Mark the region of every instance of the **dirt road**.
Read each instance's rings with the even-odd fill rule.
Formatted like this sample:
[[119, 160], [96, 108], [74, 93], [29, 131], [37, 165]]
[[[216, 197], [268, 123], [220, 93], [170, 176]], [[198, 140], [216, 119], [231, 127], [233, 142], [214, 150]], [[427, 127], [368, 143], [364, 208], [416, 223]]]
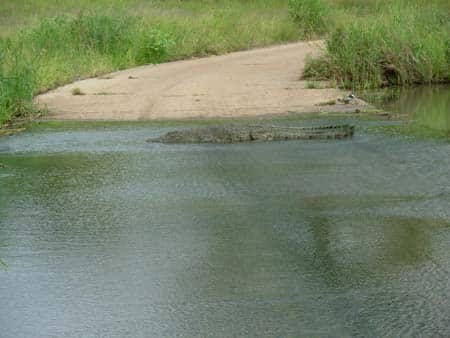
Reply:
[[[331, 105], [321, 106], [316, 105], [340, 97], [344, 94], [336, 89], [307, 89], [305, 81], [299, 80], [307, 55], [319, 53], [321, 42], [300, 42], [292, 44], [234, 53], [226, 55], [140, 67], [114, 73], [103, 77], [83, 80], [57, 89], [39, 96], [35, 99], [40, 105], [48, 108], [50, 112], [47, 117], [52, 119], [83, 120], [128, 120], [171, 119], [202, 117], [221, 117], [252, 116], [290, 112], [345, 111], [355, 110], [355, 106], [343, 105]], [[73, 88], [79, 88], [84, 95], [72, 95]]]

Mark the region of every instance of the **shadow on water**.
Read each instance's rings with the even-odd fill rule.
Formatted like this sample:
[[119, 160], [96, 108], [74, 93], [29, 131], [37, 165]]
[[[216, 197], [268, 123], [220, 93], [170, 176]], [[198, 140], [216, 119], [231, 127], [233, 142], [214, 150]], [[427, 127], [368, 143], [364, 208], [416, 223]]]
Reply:
[[[394, 198], [386, 198], [368, 195], [357, 199], [350, 196], [302, 198], [298, 201], [299, 211], [291, 222], [300, 222], [305, 225], [311, 237], [310, 244], [310, 251], [301, 258], [307, 260], [319, 278], [326, 282], [331, 288], [354, 290], [364, 285], [371, 284], [380, 280], [388, 273], [410, 266], [416, 268], [430, 259], [432, 250], [430, 234], [433, 229], [450, 229], [450, 222], [443, 219], [425, 218], [396, 215], [388, 216], [370, 211], [377, 208], [391, 208], [414, 202], [420, 202], [421, 198], [413, 196], [398, 196]], [[292, 238], [294, 242], [304, 234]], [[426, 202], [426, 197], [421, 200]]]
[[[388, 273], [396, 271], [400, 268], [417, 267], [429, 260], [431, 256], [431, 247], [430, 230], [433, 224], [444, 228], [450, 228], [450, 223], [441, 220], [416, 218], [397, 216], [390, 217], [372, 216], [364, 216], [339, 218], [322, 216], [312, 217], [309, 226], [312, 234], [314, 246], [314, 261], [312, 262], [329, 285], [336, 288], [345, 288], [352, 289], [377, 281]], [[367, 229], [365, 225], [371, 225]]]
[[[256, 290], [263, 291], [273, 302], [287, 296], [290, 300], [303, 299], [315, 288], [325, 290], [329, 297], [315, 298], [316, 304], [324, 302], [327, 310], [322, 313], [315, 313], [315, 308], [309, 308], [310, 315], [327, 322], [329, 326], [322, 334], [330, 334], [333, 325], [338, 325], [341, 333], [361, 335], [377, 332], [381, 335], [406, 330], [401, 325], [410, 326], [411, 332], [417, 332], [417, 327], [401, 318], [409, 311], [414, 312], [423, 305], [412, 298], [405, 300], [401, 290], [391, 290], [390, 283], [404, 286], [401, 275], [410, 271], [424, 271], [428, 273], [419, 284], [429, 284], [434, 293], [442, 295], [447, 292], [446, 279], [449, 273], [434, 257], [436, 232], [450, 230], [450, 223], [447, 219], [425, 214], [422, 210], [424, 204], [432, 205], [434, 197], [417, 193], [405, 194], [392, 193], [376, 194], [374, 190], [361, 195], [359, 179], [350, 162], [345, 169], [353, 172], [347, 177], [340, 175], [351, 193], [336, 195], [323, 194], [308, 196], [322, 189], [332, 189], [333, 183], [330, 179], [321, 182], [318, 178], [324, 172], [332, 176], [335, 170], [339, 171], [338, 154], [329, 162], [323, 160], [325, 153], [319, 153], [330, 145], [324, 144], [314, 157], [304, 151], [308, 147], [301, 147], [287, 157], [284, 149], [272, 152], [269, 145], [262, 153], [261, 149], [241, 146], [239, 151], [231, 152], [219, 149], [206, 155], [199, 151], [197, 162], [202, 176], [216, 179], [235, 193], [234, 199], [241, 207], [225, 207], [217, 214], [214, 228], [219, 237], [228, 239], [211, 251], [208, 258], [211, 267], [226, 267], [222, 278], [217, 278], [215, 286], [241, 297], [248, 296]], [[315, 320], [302, 312], [302, 318], [310, 321], [301, 323], [305, 329]], [[364, 153], [357, 154], [354, 148], [356, 162], [363, 161]], [[210, 286], [202, 288], [205, 294], [213, 294]], [[431, 315], [435, 310], [432, 305], [424, 311]], [[366, 313], [355, 309], [360, 302]], [[392, 327], [383, 327], [387, 321], [392, 321]], [[309, 160], [296, 158], [299, 153]], [[371, 170], [382, 170], [376, 164]], [[392, 172], [386, 171], [381, 174], [390, 176]], [[411, 307], [406, 311], [402, 303]], [[408, 214], [408, 208], [417, 211]], [[220, 214], [225, 212], [227, 216], [223, 219]], [[313, 181], [308, 181], [308, 176], [314, 177]], [[382, 185], [388, 184], [385, 178]], [[377, 161], [384, 162], [380, 156]]]
[[[292, 163], [286, 162], [284, 153], [265, 154], [265, 160], [274, 163], [283, 163], [283, 166], [267, 166], [260, 162], [257, 152], [251, 153], [244, 150], [240, 154], [217, 151], [201, 157], [197, 163], [202, 163], [202, 176], [207, 177], [214, 177], [239, 194], [235, 198], [245, 205], [245, 209], [229, 209], [229, 215], [235, 210], [240, 210], [234, 217], [234, 225], [244, 223], [246, 215], [253, 215], [250, 219], [260, 225], [258, 235], [276, 239], [272, 228], [284, 218], [287, 223], [305, 226], [312, 235], [313, 251], [303, 252], [296, 258], [304, 260], [313, 252], [310, 266], [318, 269], [318, 276], [322, 277], [333, 287], [353, 287], [399, 267], [419, 265], [430, 258], [430, 229], [450, 229], [450, 222], [439, 218], [397, 215], [375, 214], [370, 210], [397, 207], [401, 210], [406, 205], [425, 203], [430, 200], [430, 196], [414, 194], [408, 195], [366, 195], [357, 197], [352, 195], [307, 197], [310, 187], [291, 183], [288, 187], [277, 184], [278, 180], [268, 181], [269, 177], [288, 177], [292, 175], [289, 168]], [[294, 169], [309, 172], [331, 170], [328, 166], [309, 163], [300, 163], [296, 161]], [[235, 235], [241, 239], [246, 237], [244, 233], [240, 232]], [[241, 175], [242, 171], [251, 172], [251, 176]], [[336, 229], [345, 229], [341, 234]], [[247, 226], [242, 229], [249, 230], [251, 226]], [[261, 211], [261, 205], [265, 206], [265, 210]], [[377, 252], [367, 252], [373, 248]], [[252, 232], [249, 238], [256, 235]], [[289, 229], [290, 235], [293, 229]], [[348, 244], [357, 245], [353, 247]]]

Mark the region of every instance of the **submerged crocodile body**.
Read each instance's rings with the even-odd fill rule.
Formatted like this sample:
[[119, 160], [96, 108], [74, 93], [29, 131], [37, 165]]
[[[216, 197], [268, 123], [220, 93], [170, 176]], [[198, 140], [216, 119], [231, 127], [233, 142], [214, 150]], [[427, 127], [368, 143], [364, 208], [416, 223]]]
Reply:
[[235, 125], [206, 127], [172, 131], [165, 134], [160, 137], [147, 140], [150, 142], [158, 142], [171, 144], [208, 143], [232, 143], [262, 141], [276, 141], [299, 140], [322, 139], [343, 139], [352, 137], [354, 133], [354, 126], [345, 124], [343, 125], [334, 125], [315, 127], [295, 127], [273, 126], [241, 126]]

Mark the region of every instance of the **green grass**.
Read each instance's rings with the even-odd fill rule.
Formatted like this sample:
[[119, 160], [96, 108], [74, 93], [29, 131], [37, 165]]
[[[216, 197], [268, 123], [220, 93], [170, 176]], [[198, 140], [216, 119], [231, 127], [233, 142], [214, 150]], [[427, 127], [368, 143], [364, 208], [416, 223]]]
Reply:
[[169, 0], [165, 1], [123, 0], [63, 0], [58, 2], [47, 0], [16, 0], [0, 2], [0, 125], [12, 117], [23, 114], [32, 108], [30, 103], [33, 95], [82, 78], [100, 75], [113, 71], [140, 65], [222, 53], [299, 40], [303, 31], [289, 17], [287, 1], [269, 0]]
[[329, 7], [324, 0], [289, 0], [289, 11], [291, 19], [300, 27], [305, 35], [312, 36], [323, 33], [327, 31], [327, 19], [328, 15]]
[[[353, 1], [347, 0], [331, 1], [327, 3], [330, 10], [322, 13], [328, 31], [325, 55], [315, 59], [310, 59], [304, 73], [305, 78], [320, 80], [333, 79], [341, 86], [349, 88], [373, 88], [392, 85], [405, 85], [450, 82], [450, 2], [432, 0], [426, 1], [419, 0], [365, 1], [363, 6], [361, 1]], [[319, 32], [323, 29], [319, 24]]]

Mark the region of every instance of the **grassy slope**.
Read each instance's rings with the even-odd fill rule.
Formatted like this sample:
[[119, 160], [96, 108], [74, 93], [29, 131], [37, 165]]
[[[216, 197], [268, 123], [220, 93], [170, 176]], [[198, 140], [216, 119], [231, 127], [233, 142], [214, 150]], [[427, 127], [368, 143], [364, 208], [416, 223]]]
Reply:
[[0, 124], [15, 115], [19, 115], [30, 109], [29, 102], [34, 94], [83, 77], [96, 75], [133, 66], [225, 52], [297, 40], [300, 36], [298, 27], [289, 20], [286, 2], [277, 0], [184, 0], [151, 1], [141, 0], [62, 0], [57, 6], [53, 0], [16, 0], [0, 3]]

